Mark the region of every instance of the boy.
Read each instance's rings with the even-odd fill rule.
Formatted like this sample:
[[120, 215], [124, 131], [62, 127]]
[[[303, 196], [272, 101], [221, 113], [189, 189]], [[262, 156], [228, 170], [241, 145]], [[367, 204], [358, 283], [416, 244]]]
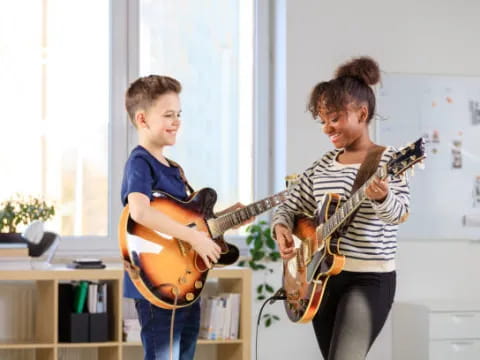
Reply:
[[[187, 198], [186, 185], [182, 179], [182, 174], [177, 164], [169, 161], [163, 154], [164, 147], [174, 145], [176, 140], [176, 135], [181, 123], [180, 116], [181, 111], [179, 96], [181, 85], [177, 80], [166, 76], [151, 75], [137, 79], [132, 83], [126, 93], [126, 110], [138, 133], [139, 145], [133, 149], [126, 163], [122, 185], [121, 195], [123, 205], [129, 204], [130, 215], [135, 222], [157, 231], [188, 242], [210, 268], [220, 258], [220, 247], [204, 233], [176, 222], [150, 205], [152, 190], [160, 190], [182, 200]], [[127, 274], [125, 274], [124, 287], [124, 297], [134, 298], [141, 326], [141, 336], [146, 360], [155, 359], [168, 359], [170, 351], [170, 326], [172, 311], [156, 307], [143, 298], [135, 287]], [[193, 359], [199, 330], [200, 312], [200, 302], [196, 301], [192, 306], [175, 309], [173, 354], [175, 359], [185, 360]], [[241, 204], [237, 204], [227, 210], [238, 208]]]

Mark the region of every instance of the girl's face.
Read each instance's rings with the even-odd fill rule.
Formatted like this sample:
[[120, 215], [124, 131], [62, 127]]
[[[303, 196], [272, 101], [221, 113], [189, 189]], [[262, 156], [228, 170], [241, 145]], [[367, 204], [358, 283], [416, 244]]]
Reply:
[[339, 111], [329, 111], [324, 108], [320, 108], [319, 116], [323, 131], [329, 138], [332, 143], [337, 149], [344, 148], [348, 148], [354, 146], [366, 133], [367, 122], [366, 120], [368, 111], [365, 105], [357, 106], [350, 104], [345, 110]]

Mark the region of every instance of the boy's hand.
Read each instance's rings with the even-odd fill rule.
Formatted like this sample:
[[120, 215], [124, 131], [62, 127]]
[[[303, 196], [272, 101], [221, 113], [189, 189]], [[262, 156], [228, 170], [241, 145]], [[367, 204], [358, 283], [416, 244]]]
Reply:
[[[243, 208], [246, 206], [239, 202], [238, 202], [233, 205], [227, 208], [216, 214], [217, 216], [221, 216], [238, 209]], [[248, 224], [253, 222], [255, 219], [255, 217], [251, 217], [253, 218], [250, 218], [238, 225], [233, 227], [233, 229], [236, 229], [240, 227]]]
[[282, 258], [285, 260], [292, 258], [295, 254], [294, 242], [292, 236], [292, 232], [286, 226], [281, 224], [277, 224], [274, 228], [275, 235], [277, 242], [279, 246], [279, 250]]
[[205, 232], [194, 230], [194, 234], [189, 242], [194, 250], [198, 253], [208, 268], [212, 267], [215, 262], [216, 264], [220, 257], [221, 249]]

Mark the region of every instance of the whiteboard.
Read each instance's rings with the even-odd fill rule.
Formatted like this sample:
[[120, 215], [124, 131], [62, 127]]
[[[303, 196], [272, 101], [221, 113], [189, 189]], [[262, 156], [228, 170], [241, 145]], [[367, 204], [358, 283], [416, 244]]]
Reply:
[[465, 226], [464, 221], [465, 214], [470, 219], [480, 219], [480, 77], [464, 77], [423, 75], [385, 74], [378, 92], [378, 97], [376, 131], [378, 143], [400, 147], [414, 141], [421, 136], [425, 136], [429, 142], [427, 146], [427, 157], [424, 170], [415, 170], [415, 177], [409, 177], [411, 194], [410, 216], [406, 223], [399, 225], [399, 238], [422, 239], [480, 239], [480, 226]]

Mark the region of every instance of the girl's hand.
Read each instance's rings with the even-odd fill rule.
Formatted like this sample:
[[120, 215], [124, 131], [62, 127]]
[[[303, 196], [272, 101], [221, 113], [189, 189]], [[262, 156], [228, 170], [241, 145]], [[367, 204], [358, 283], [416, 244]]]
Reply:
[[274, 226], [275, 237], [279, 246], [279, 250], [282, 258], [285, 260], [292, 258], [295, 254], [294, 242], [292, 236], [292, 232], [286, 226], [281, 224], [278, 224]]
[[375, 177], [375, 178], [367, 187], [365, 191], [365, 194], [368, 199], [381, 203], [385, 200], [387, 196], [389, 191], [389, 187], [387, 179], [383, 180], [382, 180], [377, 177]]

